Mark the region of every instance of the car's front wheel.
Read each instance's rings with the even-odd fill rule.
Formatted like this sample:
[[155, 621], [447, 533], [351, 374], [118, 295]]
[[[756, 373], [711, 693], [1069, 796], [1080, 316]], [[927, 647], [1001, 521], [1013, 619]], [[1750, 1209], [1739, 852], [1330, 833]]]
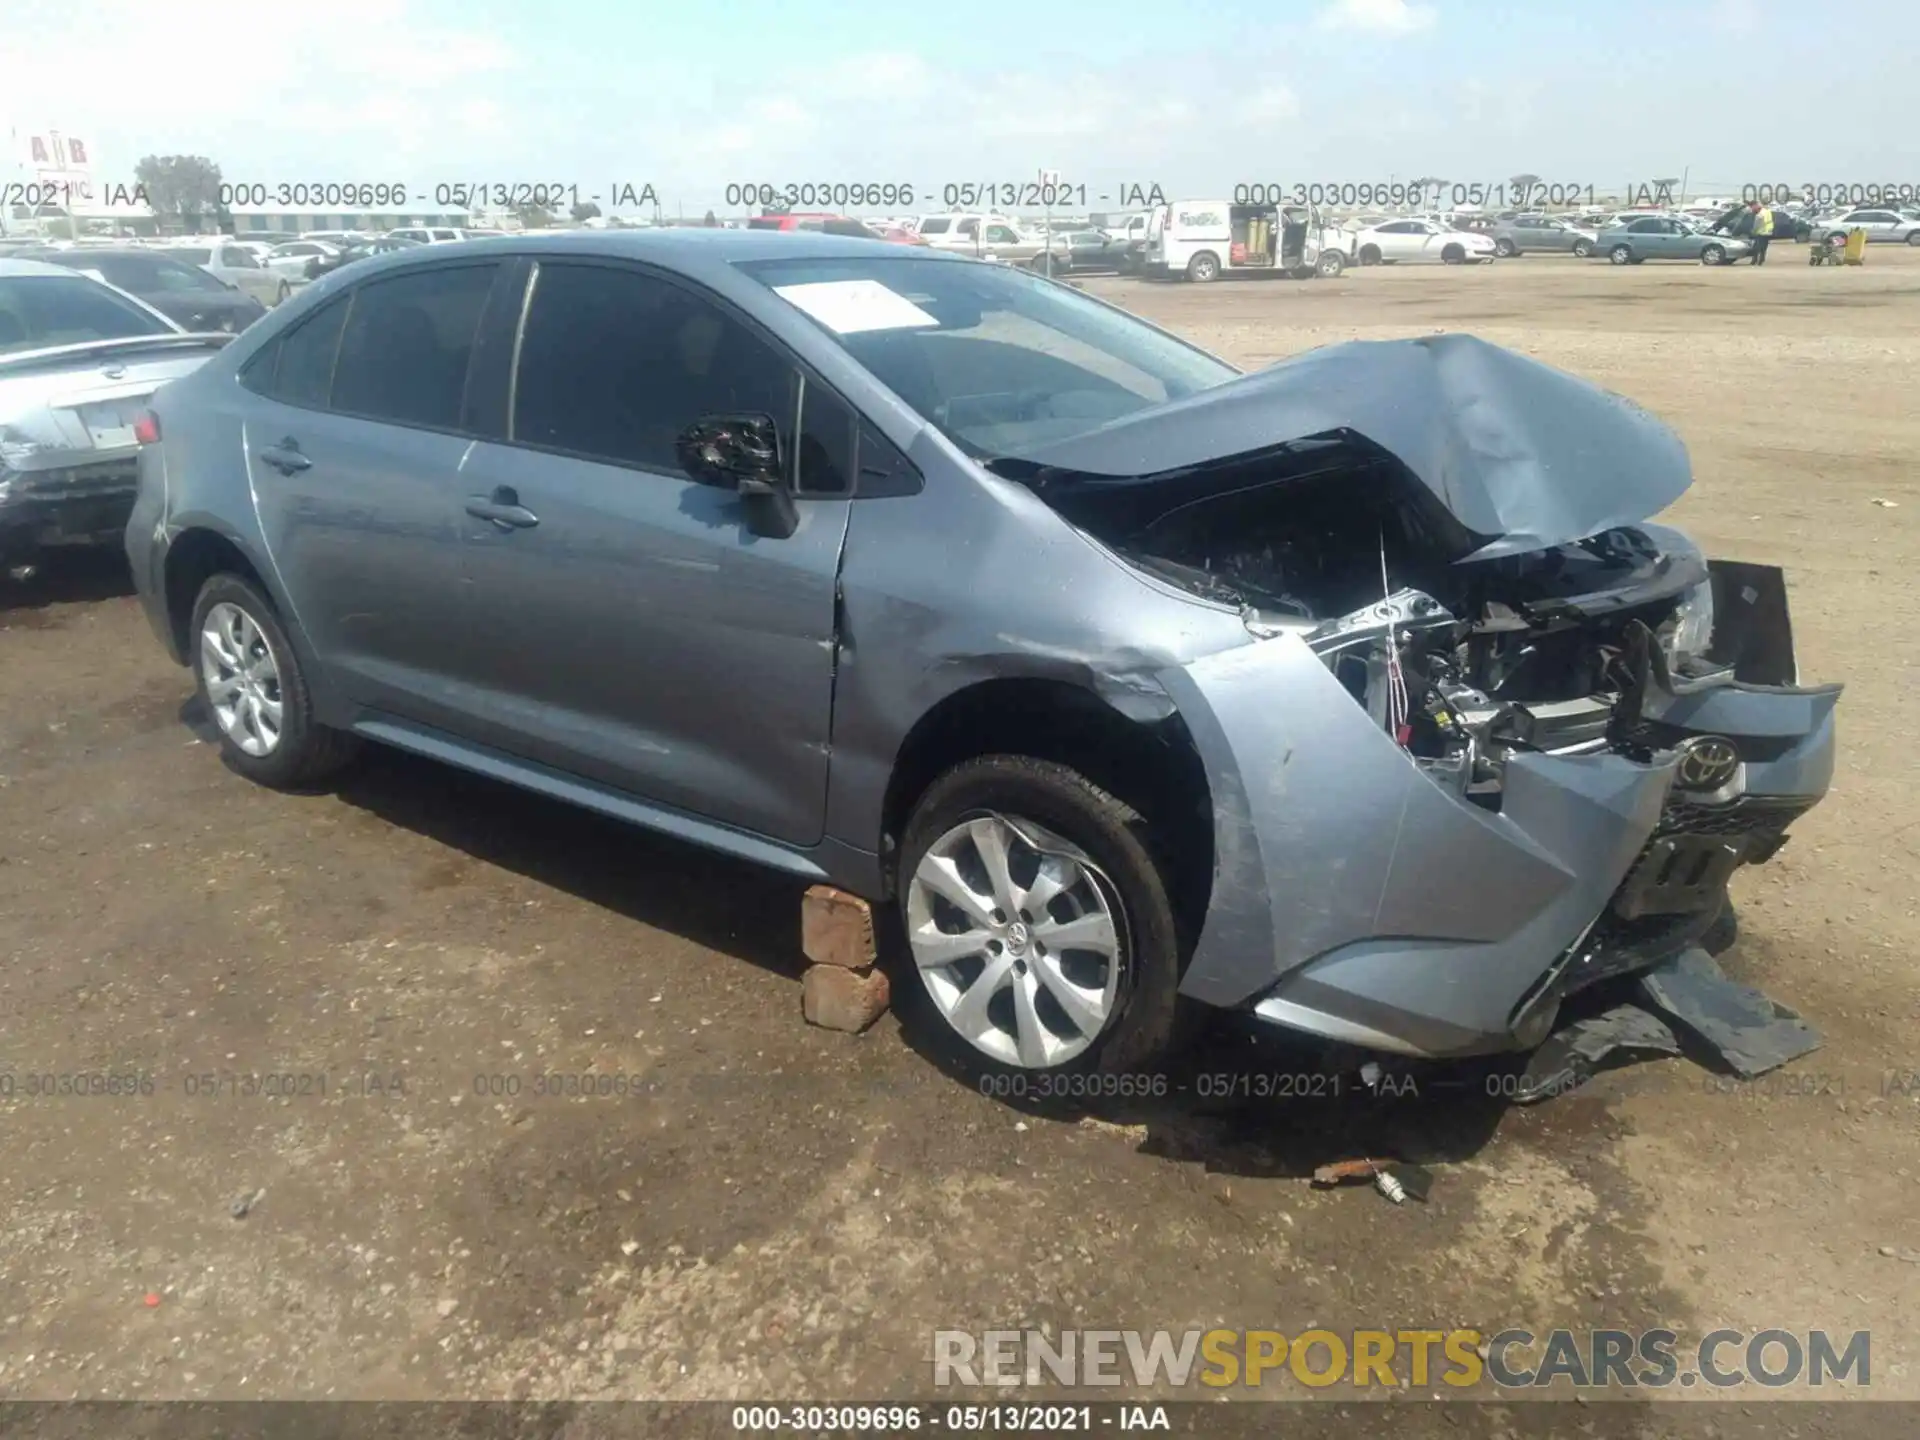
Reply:
[[1518, 248], [1510, 238], [1501, 238], [1496, 243], [1496, 253], [1503, 258], [1512, 258], [1518, 254]]
[[1441, 257], [1444, 264], [1457, 264], [1464, 263], [1467, 257], [1464, 248], [1457, 245], [1449, 245], [1442, 250]]
[[1181, 947], [1166, 883], [1138, 812], [1066, 765], [1015, 755], [993, 755], [963, 763], [932, 784], [915, 809], [902, 843], [898, 888], [909, 963], [918, 975], [901, 986], [909, 1020], [973, 1067], [1025, 1072], [1122, 1070], [1141, 1067], [1166, 1054], [1174, 1041]]
[[270, 601], [257, 587], [237, 574], [223, 573], [209, 578], [200, 591], [191, 620], [190, 653], [200, 699], [219, 730], [224, 758], [236, 771], [261, 784], [276, 788], [298, 788], [323, 779], [350, 760], [358, 747], [355, 736], [320, 725], [313, 717], [310, 692], [298, 658]]
[[1710, 244], [1702, 248], [1700, 256], [1701, 262], [1706, 265], [1721, 265], [1727, 261], [1727, 253], [1724, 247], [1716, 244]]
[[1206, 283], [1214, 281], [1220, 273], [1220, 262], [1213, 253], [1203, 251], [1192, 257], [1186, 269], [1187, 278], [1193, 283]]
[[1318, 257], [1314, 269], [1321, 278], [1339, 278], [1344, 270], [1346, 261], [1343, 254], [1336, 250], [1323, 250]]
[[1591, 243], [1583, 239], [1575, 242], [1572, 247], [1572, 254], [1578, 258], [1587, 258], [1591, 256], [1594, 248]]

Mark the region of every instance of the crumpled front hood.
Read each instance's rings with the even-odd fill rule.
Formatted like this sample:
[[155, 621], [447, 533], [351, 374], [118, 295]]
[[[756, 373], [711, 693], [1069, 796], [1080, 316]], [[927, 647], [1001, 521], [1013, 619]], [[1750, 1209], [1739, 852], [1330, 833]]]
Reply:
[[1020, 457], [1043, 468], [1094, 478], [1155, 476], [1334, 432], [1356, 432], [1400, 461], [1482, 545], [1475, 559], [1547, 549], [1646, 519], [1674, 502], [1692, 483], [1686, 447], [1668, 426], [1629, 400], [1526, 356], [1468, 335], [1449, 334], [1410, 340], [1347, 343], [1316, 350], [1179, 401], [1161, 405]]

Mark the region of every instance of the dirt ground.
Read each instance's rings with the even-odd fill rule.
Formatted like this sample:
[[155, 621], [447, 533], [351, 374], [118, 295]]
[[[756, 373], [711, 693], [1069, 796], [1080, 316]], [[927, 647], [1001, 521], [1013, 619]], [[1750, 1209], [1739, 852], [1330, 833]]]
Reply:
[[[1335, 282], [1162, 285], [1095, 279], [1090, 287], [1248, 366], [1335, 341], [1468, 329], [1619, 389], [1673, 422], [1693, 451], [1699, 480], [1673, 515], [1718, 554], [1788, 566], [1804, 677], [1848, 682], [1836, 786], [1776, 861], [1740, 876], [1743, 936], [1727, 965], [1814, 1021], [1827, 1044], [1773, 1085], [1727, 1086], [1679, 1060], [1635, 1068], [1545, 1107], [1506, 1110], [1475, 1080], [1395, 1099], [1168, 1105], [1129, 1125], [1028, 1114], [949, 1078], [909, 1045], [890, 1016], [858, 1040], [800, 1022], [795, 885], [424, 761], [378, 753], [332, 794], [294, 799], [230, 775], [113, 563], [66, 563], [0, 595], [0, 1073], [15, 1077], [0, 1110], [0, 1392], [15, 1398], [930, 1397], [934, 1328], [1584, 1326], [1872, 1331], [1874, 1394], [1920, 1399], [1912, 1301], [1920, 1292], [1920, 1064], [1914, 1053], [1920, 788], [1910, 706], [1920, 690], [1920, 252], [1874, 253], [1864, 270], [1813, 270], [1782, 245], [1768, 269], [1627, 268], [1534, 257], [1480, 269], [1362, 270]], [[1395, 1208], [1368, 1190], [1314, 1191], [1313, 1164], [1391, 1148], [1435, 1164], [1432, 1202]], [[155, 1076], [152, 1094], [29, 1097], [26, 1076], [114, 1070]], [[626, 1076], [624, 1097], [536, 1096], [537, 1075]], [[269, 1095], [247, 1077], [303, 1076]]]

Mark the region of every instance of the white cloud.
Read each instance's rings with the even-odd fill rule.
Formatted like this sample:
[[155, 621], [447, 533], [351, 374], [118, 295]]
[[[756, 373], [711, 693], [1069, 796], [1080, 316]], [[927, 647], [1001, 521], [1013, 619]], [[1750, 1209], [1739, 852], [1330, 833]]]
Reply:
[[1744, 36], [1752, 34], [1759, 28], [1761, 17], [1755, 0], [1716, 0], [1708, 15], [1709, 24], [1715, 30], [1728, 35]]
[[1321, 26], [1328, 29], [1361, 31], [1376, 34], [1393, 36], [1410, 34], [1431, 28], [1437, 22], [1437, 10], [1432, 6], [1409, 3], [1409, 0], [1336, 0], [1320, 17]]
[[329, 0], [312, 14], [268, 4], [236, 8], [225, 0], [172, 0], [158, 6], [127, 0], [17, 0], [6, 26], [5, 122], [24, 135], [52, 130], [89, 141], [103, 180], [128, 179], [137, 160], [147, 153], [202, 153], [219, 162], [230, 181], [278, 182], [388, 179], [390, 166], [427, 153], [458, 123], [469, 143], [498, 124], [472, 89], [491, 85], [515, 66], [512, 51], [494, 36], [424, 21], [406, 0]]

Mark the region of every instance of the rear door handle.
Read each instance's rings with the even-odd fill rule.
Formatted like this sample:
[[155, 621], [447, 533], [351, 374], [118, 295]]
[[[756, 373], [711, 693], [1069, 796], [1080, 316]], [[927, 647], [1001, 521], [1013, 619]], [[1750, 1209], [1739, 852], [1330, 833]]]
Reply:
[[466, 513], [473, 517], [490, 521], [501, 531], [534, 527], [540, 522], [536, 514], [520, 505], [518, 495], [511, 487], [499, 486], [489, 495], [474, 495], [469, 497], [465, 507]]
[[312, 462], [301, 451], [296, 441], [288, 436], [276, 445], [264, 448], [259, 453], [259, 457], [263, 462], [288, 476], [311, 468]]

